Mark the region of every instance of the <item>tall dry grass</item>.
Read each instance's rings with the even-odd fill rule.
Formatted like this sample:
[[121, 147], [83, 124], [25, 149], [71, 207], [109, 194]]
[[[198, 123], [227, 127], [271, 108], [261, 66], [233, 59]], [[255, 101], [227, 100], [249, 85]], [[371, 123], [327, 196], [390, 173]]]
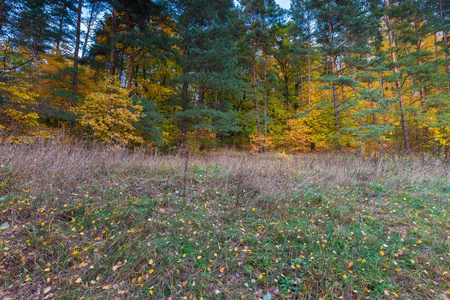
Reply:
[[[69, 142], [62, 139], [50, 141], [41, 141], [32, 145], [10, 144], [0, 144], [1, 183], [3, 182], [3, 193], [26, 190], [33, 195], [58, 195], [62, 197], [69, 196], [74, 186], [84, 183], [94, 183], [111, 174], [121, 175], [125, 170], [141, 177], [140, 185], [150, 185], [162, 180], [172, 180], [173, 187], [183, 184], [178, 180], [184, 176], [186, 162], [188, 175], [194, 166], [215, 166], [221, 169], [221, 177], [235, 179], [232, 182], [242, 186], [250, 186], [268, 195], [275, 195], [281, 191], [286, 193], [314, 184], [343, 185], [356, 185], [362, 183], [381, 183], [387, 188], [397, 188], [403, 185], [426, 184], [449, 184], [450, 168], [436, 157], [423, 158], [412, 156], [403, 157], [389, 156], [365, 159], [355, 155], [330, 153], [320, 154], [289, 155], [277, 153], [269, 153], [257, 155], [242, 152], [224, 151], [205, 153], [193, 153], [187, 158], [183, 155], [166, 155], [150, 154], [140, 150], [132, 152], [122, 148], [110, 148], [88, 145], [81, 142]], [[286, 180], [293, 177], [298, 180]]]
[[[368, 272], [366, 277], [355, 277], [354, 285], [346, 285], [342, 275], [349, 276], [347, 262], [356, 263], [355, 254], [372, 261], [388, 258], [378, 251], [386, 244], [403, 243], [414, 251], [408, 259], [418, 261], [416, 268], [426, 271], [443, 290], [446, 286], [442, 253], [448, 253], [446, 217], [450, 175], [448, 166], [435, 157], [399, 157], [389, 156], [367, 159], [348, 154], [318, 154], [288, 155], [281, 153], [252, 154], [233, 151], [163, 155], [117, 148], [111, 148], [58, 139], [29, 145], [0, 144], [0, 225], [7, 222], [9, 228], [0, 231], [0, 248], [9, 250], [0, 251], [0, 288], [8, 289], [5, 298], [14, 295], [25, 300], [40, 294], [49, 286], [58, 298], [92, 297], [126, 299], [148, 296], [153, 285], [160, 298], [212, 294], [220, 286], [221, 293], [231, 299], [243, 295], [249, 299], [262, 297], [261, 291], [277, 294], [288, 282], [280, 283], [287, 273], [302, 281], [306, 292], [321, 297], [338, 292], [350, 300], [355, 289], [362, 293], [370, 289], [374, 298], [383, 295], [382, 281], [370, 281], [379, 274], [403, 295], [415, 295], [415, 299], [428, 299], [438, 290], [430, 279], [418, 276], [416, 270], [405, 265], [399, 274], [378, 264], [362, 265]], [[427, 282], [429, 289], [416, 288], [418, 282]], [[316, 259], [299, 259], [315, 252]], [[419, 239], [423, 241], [423, 249], [413, 244]], [[139, 287], [139, 278], [148, 285]], [[429, 195], [431, 210], [426, 208]], [[335, 281], [343, 283], [339, 286], [330, 284]], [[203, 261], [208, 254], [212, 260]], [[149, 266], [149, 257], [155, 262]], [[346, 251], [340, 251], [344, 244]]]
[[[400, 193], [409, 187], [427, 186], [432, 190], [440, 189], [444, 195], [449, 186], [450, 173], [448, 166], [434, 156], [426, 159], [412, 156], [404, 157], [383, 157], [376, 159], [366, 159], [352, 155], [334, 154], [317, 154], [289, 155], [277, 153], [268, 153], [261, 155], [230, 151], [169, 155], [150, 154], [143, 151], [130, 152], [126, 149], [87, 145], [81, 142], [68, 142], [60, 139], [51, 141], [42, 141], [31, 146], [6, 144], [0, 145], [0, 196], [27, 194], [36, 200], [30, 203], [32, 208], [52, 207], [82, 201], [79, 195], [86, 192], [95, 200], [104, 203], [105, 191], [120, 183], [124, 198], [152, 198], [159, 194], [170, 192], [179, 192], [190, 201], [190, 196], [203, 192], [213, 194], [220, 188], [222, 197], [230, 197], [234, 202], [234, 207], [259, 207], [268, 214], [275, 213], [277, 205], [285, 205], [293, 195], [309, 189], [337, 188], [347, 186], [358, 189], [369, 188], [380, 188], [388, 194]], [[215, 174], [206, 174], [202, 182], [194, 182], [201, 171], [211, 172], [212, 167]], [[123, 198], [119, 197], [112, 201], [118, 206]], [[439, 205], [447, 204], [442, 196]]]

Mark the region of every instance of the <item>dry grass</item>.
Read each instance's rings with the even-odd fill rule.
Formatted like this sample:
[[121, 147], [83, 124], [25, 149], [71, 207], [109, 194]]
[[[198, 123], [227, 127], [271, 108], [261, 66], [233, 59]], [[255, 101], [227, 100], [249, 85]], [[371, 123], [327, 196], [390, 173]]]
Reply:
[[365, 160], [352, 155], [314, 154], [295, 156], [280, 154], [253, 155], [234, 152], [222, 152], [205, 154], [162, 156], [117, 149], [113, 150], [53, 140], [30, 146], [5, 144], [0, 146], [0, 225], [4, 224], [0, 234], [0, 296], [16, 298], [117, 298], [121, 299], [164, 298], [245, 299], [260, 298], [269, 293], [275, 298], [382, 298], [425, 299], [449, 297], [450, 247], [449, 205], [450, 201], [449, 168], [436, 158], [392, 157]]

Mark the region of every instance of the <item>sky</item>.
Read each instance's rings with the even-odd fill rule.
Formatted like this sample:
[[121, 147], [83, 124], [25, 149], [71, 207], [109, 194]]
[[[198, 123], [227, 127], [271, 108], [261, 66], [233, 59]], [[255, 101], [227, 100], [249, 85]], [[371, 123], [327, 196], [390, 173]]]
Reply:
[[[279, 4], [282, 8], [289, 9], [290, 7], [290, 0], [275, 0], [275, 2]], [[237, 2], [238, 1], [234, 0], [235, 2], [236, 4]]]
[[290, 7], [290, 0], [275, 0], [275, 2], [277, 2], [282, 8], [289, 9]]

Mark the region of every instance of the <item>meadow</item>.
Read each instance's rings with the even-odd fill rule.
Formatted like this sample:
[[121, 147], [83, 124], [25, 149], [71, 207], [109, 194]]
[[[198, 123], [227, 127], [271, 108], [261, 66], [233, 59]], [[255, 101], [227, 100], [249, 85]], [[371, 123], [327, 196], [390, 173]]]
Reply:
[[436, 157], [396, 157], [363, 158], [350, 154], [314, 154], [292, 155], [281, 153], [251, 154], [234, 151], [164, 155], [115, 149], [58, 141], [38, 143], [32, 146], [0, 144], [0, 299], [336, 299], [450, 299], [450, 167]]

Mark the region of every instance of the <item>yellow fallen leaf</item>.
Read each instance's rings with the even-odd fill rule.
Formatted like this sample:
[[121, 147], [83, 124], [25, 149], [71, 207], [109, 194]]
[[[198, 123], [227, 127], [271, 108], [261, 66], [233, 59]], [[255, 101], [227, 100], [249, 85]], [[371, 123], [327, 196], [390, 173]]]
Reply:
[[44, 269], [45, 272], [49, 272], [50, 270], [50, 268], [48, 268]]
[[153, 263], [153, 260], [151, 258], [148, 263], [150, 265], [154, 264]]
[[380, 251], [380, 253], [383, 257], [384, 255], [384, 251]]
[[149, 272], [149, 274], [152, 274], [154, 271], [154, 269], [151, 269]]
[[104, 290], [108, 290], [109, 289], [109, 285], [105, 285], [107, 286], [103, 286], [102, 289]]
[[223, 273], [225, 269], [222, 267], [221, 269], [220, 267], [220, 272]]
[[79, 283], [83, 282], [82, 281], [82, 280], [83, 279], [79, 278], [74, 282]]

